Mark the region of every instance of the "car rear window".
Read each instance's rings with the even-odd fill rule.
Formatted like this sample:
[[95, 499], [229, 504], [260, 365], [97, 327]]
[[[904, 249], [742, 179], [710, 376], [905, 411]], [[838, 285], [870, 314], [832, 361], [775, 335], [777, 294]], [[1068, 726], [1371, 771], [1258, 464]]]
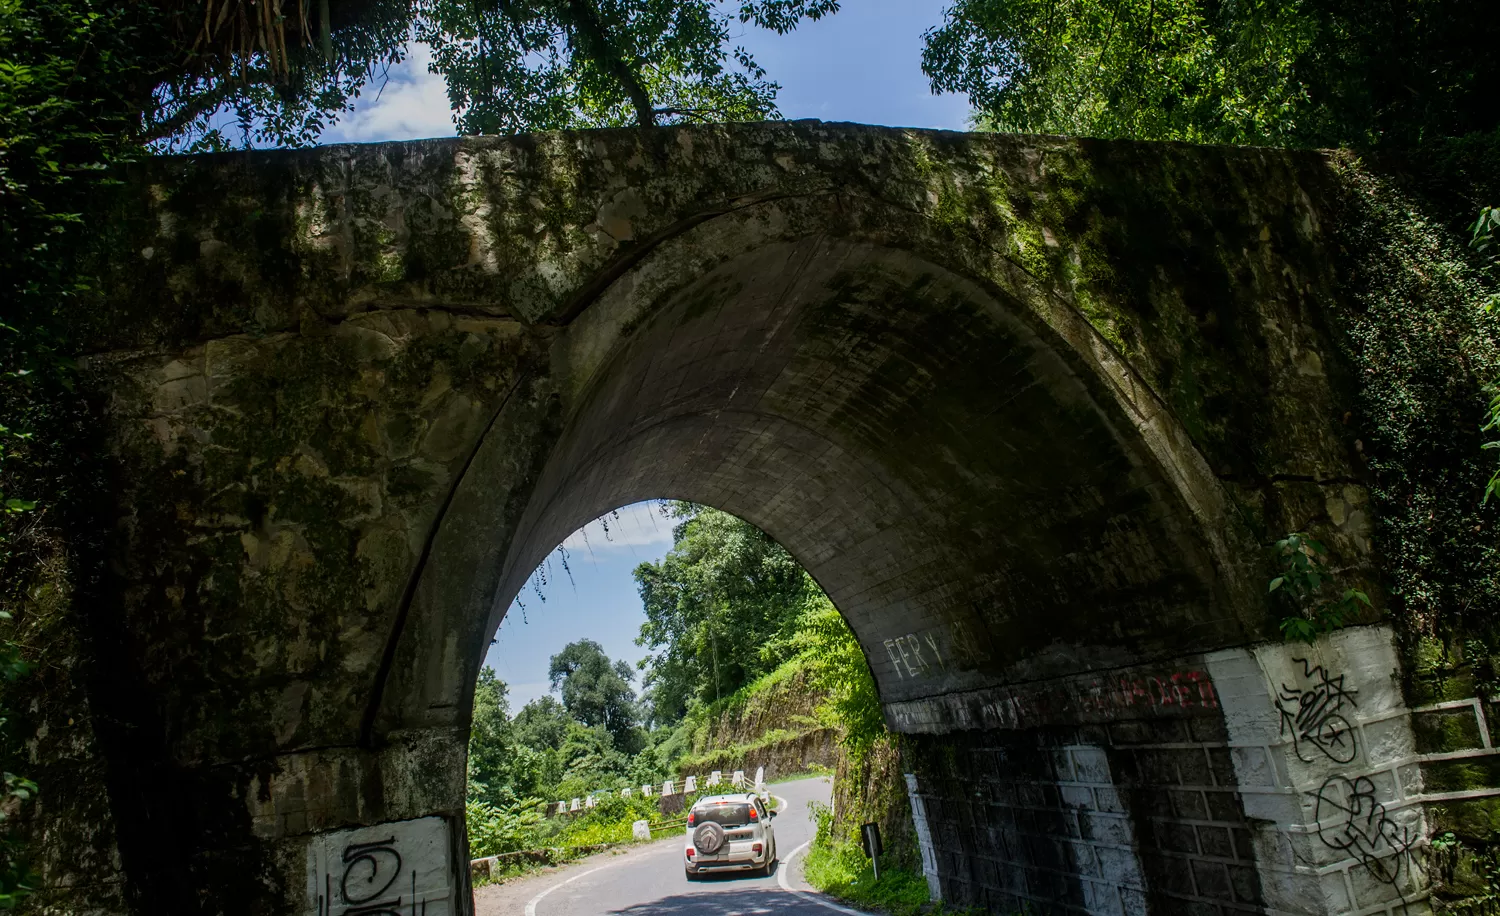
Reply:
[[693, 808], [694, 819], [696, 823], [712, 820], [725, 827], [732, 827], [746, 825], [749, 821], [749, 805], [742, 803], [726, 803]]

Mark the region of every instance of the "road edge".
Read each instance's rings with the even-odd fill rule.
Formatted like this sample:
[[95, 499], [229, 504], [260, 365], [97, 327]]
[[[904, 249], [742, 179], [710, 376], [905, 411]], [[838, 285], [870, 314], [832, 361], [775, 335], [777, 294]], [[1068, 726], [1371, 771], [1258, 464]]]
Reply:
[[526, 903], [525, 910], [525, 916], [536, 916], [538, 904], [547, 896], [561, 887], [604, 869], [611, 867], [617, 863], [608, 863], [588, 870], [551, 885], [539, 892]]
[[[783, 890], [811, 903], [852, 916], [870, 916], [865, 912], [832, 902], [819, 893], [800, 890], [792, 887], [789, 878], [792, 863], [796, 857], [810, 847], [812, 841], [809, 840], [800, 845], [780, 861], [777, 873], [778, 886]], [[536, 916], [529, 907], [527, 916]]]

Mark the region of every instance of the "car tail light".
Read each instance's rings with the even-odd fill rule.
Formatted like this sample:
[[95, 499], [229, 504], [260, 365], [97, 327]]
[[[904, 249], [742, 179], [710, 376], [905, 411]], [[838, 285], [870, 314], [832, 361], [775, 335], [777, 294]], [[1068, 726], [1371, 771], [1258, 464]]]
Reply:
[[689, 848], [685, 851], [688, 858], [693, 858], [695, 851], [693, 848]]
[[758, 813], [755, 806], [751, 805], [748, 809], [748, 814], [749, 820], [753, 822], [758, 820]]
[[691, 828], [691, 827], [695, 826], [696, 817], [694, 812], [690, 812], [687, 819], [687, 826]]
[[754, 855], [760, 855], [763, 851], [763, 844], [757, 842], [753, 844], [752, 849]]

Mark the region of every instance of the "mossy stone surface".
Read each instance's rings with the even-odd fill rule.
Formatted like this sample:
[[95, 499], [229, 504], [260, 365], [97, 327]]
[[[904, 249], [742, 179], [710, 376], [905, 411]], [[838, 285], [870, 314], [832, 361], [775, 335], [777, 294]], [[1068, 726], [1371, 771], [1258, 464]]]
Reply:
[[[141, 740], [98, 750], [124, 772], [170, 776], [187, 800], [151, 821], [165, 787], [113, 800], [121, 847], [179, 849], [235, 916], [286, 911], [297, 896], [297, 845], [315, 831], [435, 813], [461, 817], [463, 744], [474, 674], [501, 612], [533, 565], [586, 515], [644, 495], [717, 498], [799, 548], [860, 634], [886, 697], [934, 694], [1030, 676], [1028, 666], [1099, 668], [1275, 636], [1264, 544], [1294, 529], [1328, 542], [1340, 576], [1387, 608], [1357, 395], [1362, 377], [1349, 347], [1337, 233], [1351, 180], [1331, 154], [947, 133], [801, 122], [457, 139], [152, 160], [129, 166], [119, 193], [100, 201], [95, 259], [105, 295], [73, 328], [116, 480], [113, 576], [104, 598], [121, 626], [126, 724]], [[143, 895], [207, 912], [191, 887], [172, 900], [167, 863], [129, 857]], [[737, 423], [739, 469], [716, 477], [694, 444]], [[1422, 696], [1464, 698], [1477, 682], [1434, 678]], [[857, 522], [873, 532], [860, 551], [827, 547]], [[857, 564], [888, 556], [910, 565], [882, 580]], [[911, 637], [926, 654], [903, 658], [890, 647]], [[752, 375], [773, 363], [797, 384]], [[784, 313], [760, 300], [775, 283]], [[1455, 786], [1479, 776], [1450, 767]]]

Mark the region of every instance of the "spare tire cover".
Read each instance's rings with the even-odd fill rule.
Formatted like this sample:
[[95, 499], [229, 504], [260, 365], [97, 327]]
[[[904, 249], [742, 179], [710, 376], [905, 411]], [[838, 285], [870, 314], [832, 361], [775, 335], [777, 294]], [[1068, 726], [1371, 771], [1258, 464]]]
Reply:
[[709, 821], [698, 826], [693, 835], [693, 844], [698, 851], [705, 854], [716, 854], [724, 844], [725, 836], [723, 828], [715, 822]]

